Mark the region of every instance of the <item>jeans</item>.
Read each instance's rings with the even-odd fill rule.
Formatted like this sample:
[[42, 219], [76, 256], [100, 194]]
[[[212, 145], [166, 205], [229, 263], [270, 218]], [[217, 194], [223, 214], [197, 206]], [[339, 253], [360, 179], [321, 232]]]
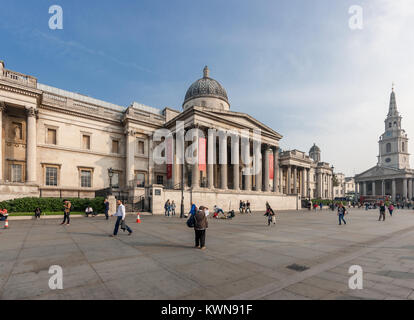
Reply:
[[207, 230], [195, 230], [195, 246], [198, 247], [198, 246], [203, 247], [205, 246], [205, 231]]
[[339, 225], [341, 225], [341, 221], [345, 222], [343, 223], [346, 224], [346, 222], [344, 218], [344, 214], [339, 214]]
[[104, 214], [105, 213], [106, 220], [108, 220], [109, 216], [108, 214], [108, 210], [105, 210]]
[[377, 221], [380, 221], [382, 216], [384, 222], [385, 220], [385, 211], [380, 211], [380, 212], [379, 220]]
[[392, 216], [393, 210], [389, 210], [390, 216]]
[[[116, 236], [118, 232], [120, 224], [122, 220], [122, 217], [121, 216], [117, 216], [117, 220], [116, 221], [113, 235]], [[132, 231], [126, 224], [126, 228], [129, 233], [132, 233]]]
[[63, 225], [66, 221], [67, 219], [67, 224], [71, 223], [70, 222], [70, 212], [64, 212], [64, 219], [62, 223]]

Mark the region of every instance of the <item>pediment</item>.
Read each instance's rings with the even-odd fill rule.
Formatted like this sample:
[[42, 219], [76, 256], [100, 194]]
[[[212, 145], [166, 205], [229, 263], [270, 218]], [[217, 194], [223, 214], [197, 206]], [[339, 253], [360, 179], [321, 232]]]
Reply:
[[231, 123], [237, 128], [242, 129], [247, 129], [251, 130], [256, 129], [260, 129], [262, 132], [262, 134], [267, 134], [275, 137], [281, 140], [282, 135], [277, 132], [249, 115], [244, 113], [234, 112], [230, 111], [208, 110], [204, 110], [201, 112], [207, 116], [214, 117], [218, 123], [222, 122]]
[[355, 176], [357, 179], [361, 179], [375, 177], [380, 177], [384, 176], [400, 174], [402, 173], [399, 169], [389, 168], [390, 167], [375, 166], [360, 174]]

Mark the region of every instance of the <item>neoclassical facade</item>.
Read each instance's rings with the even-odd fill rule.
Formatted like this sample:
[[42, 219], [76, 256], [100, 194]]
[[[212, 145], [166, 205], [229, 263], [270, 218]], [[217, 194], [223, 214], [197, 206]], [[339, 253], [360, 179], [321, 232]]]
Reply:
[[[128, 199], [132, 203], [140, 202], [146, 208], [157, 214], [162, 208], [165, 199], [175, 200], [178, 205], [183, 200], [186, 208], [193, 201], [209, 205], [218, 204], [225, 208], [237, 208], [239, 200], [250, 199], [253, 208], [262, 208], [264, 201], [269, 201], [277, 208], [298, 209], [302, 197], [321, 197], [328, 198], [332, 196], [332, 170], [329, 165], [296, 150], [281, 152], [279, 146], [282, 135], [247, 114], [231, 110], [226, 91], [218, 82], [210, 77], [208, 67], [204, 68], [202, 77], [190, 86], [185, 96], [181, 111], [168, 108], [161, 110], [134, 102], [128, 108], [39, 83], [35, 77], [6, 69], [4, 62], [0, 62], [0, 130], [2, 144], [0, 150], [0, 200], [26, 196], [43, 197], [93, 197], [97, 194], [103, 194], [111, 184], [114, 194]], [[195, 141], [200, 141], [196, 159], [205, 159], [207, 163], [181, 163], [176, 159], [181, 152], [177, 144], [179, 132], [177, 124], [182, 124], [185, 140], [183, 147], [185, 151]], [[166, 146], [164, 152], [171, 156], [172, 164], [158, 163], [154, 157], [154, 150], [163, 142]], [[239, 160], [247, 158], [252, 160], [252, 165], [258, 168], [250, 176], [244, 173], [247, 166]], [[172, 141], [170, 150], [165, 138], [157, 139], [159, 130], [167, 130]], [[229, 132], [243, 132], [249, 133], [234, 140]], [[211, 133], [209, 129], [228, 133], [223, 135]], [[247, 140], [248, 149], [242, 149], [243, 139]], [[260, 140], [253, 134], [260, 129]], [[187, 132], [193, 132], [189, 140]]]
[[414, 170], [410, 169], [408, 146], [408, 137], [401, 124], [402, 118], [397, 108], [396, 98], [395, 93], [393, 88], [391, 93], [388, 113], [385, 120], [385, 132], [379, 137], [379, 152], [377, 165], [360, 174], [355, 176], [356, 187], [356, 191], [362, 200], [366, 199], [368, 200], [390, 198], [394, 201], [405, 201], [413, 198], [413, 190]]

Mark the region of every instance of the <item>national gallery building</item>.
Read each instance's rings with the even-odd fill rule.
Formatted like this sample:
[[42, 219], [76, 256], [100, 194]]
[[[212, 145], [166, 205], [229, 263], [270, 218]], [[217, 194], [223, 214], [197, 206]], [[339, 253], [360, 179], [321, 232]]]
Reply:
[[[39, 83], [33, 76], [6, 69], [4, 62], [0, 61], [0, 133], [1, 137], [0, 160], [0, 201], [20, 197], [75, 197], [88, 198], [111, 193], [126, 200], [129, 204], [154, 213], [162, 213], [165, 200], [174, 200], [178, 209], [183, 199], [185, 210], [189, 210], [191, 202], [208, 206], [219, 205], [225, 210], [238, 208], [240, 200], [251, 202], [252, 210], [263, 210], [266, 200], [276, 209], [297, 209], [301, 207], [301, 200], [305, 198], [320, 198], [331, 199], [333, 195], [333, 167], [321, 160], [321, 150], [314, 144], [308, 154], [299, 150], [282, 151], [279, 146], [281, 134], [245, 113], [230, 110], [230, 103], [226, 91], [219, 82], [210, 77], [209, 70], [205, 67], [201, 78], [194, 82], [186, 92], [181, 111], [166, 107], [162, 110], [134, 102], [128, 107], [120, 106]], [[196, 128], [201, 137], [195, 137], [200, 147], [198, 159], [215, 159], [204, 163], [178, 163], [175, 146], [172, 153], [172, 164], [158, 164], [154, 159], [154, 150], [161, 142], [154, 138], [154, 133], [161, 129], [167, 129], [172, 133], [174, 147], [177, 136], [177, 123], [183, 123], [185, 131]], [[239, 141], [227, 136], [209, 135], [209, 129], [237, 132], [244, 130], [250, 132], [248, 154], [244, 154]], [[244, 174], [247, 165], [237, 163], [243, 158], [254, 158], [255, 169], [251, 175]], [[254, 130], [261, 130], [260, 143], [255, 143]], [[192, 141], [185, 141], [185, 149]]]

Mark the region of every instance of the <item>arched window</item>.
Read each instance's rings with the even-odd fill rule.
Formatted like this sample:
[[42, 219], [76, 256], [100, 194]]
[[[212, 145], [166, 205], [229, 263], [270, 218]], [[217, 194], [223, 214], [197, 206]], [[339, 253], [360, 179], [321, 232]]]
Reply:
[[402, 152], [405, 152], [405, 142], [402, 142]]
[[391, 128], [392, 127], [392, 123], [390, 122], [389, 124], [389, 128]]
[[386, 146], [386, 152], [389, 153], [391, 152], [391, 143], [387, 143]]

